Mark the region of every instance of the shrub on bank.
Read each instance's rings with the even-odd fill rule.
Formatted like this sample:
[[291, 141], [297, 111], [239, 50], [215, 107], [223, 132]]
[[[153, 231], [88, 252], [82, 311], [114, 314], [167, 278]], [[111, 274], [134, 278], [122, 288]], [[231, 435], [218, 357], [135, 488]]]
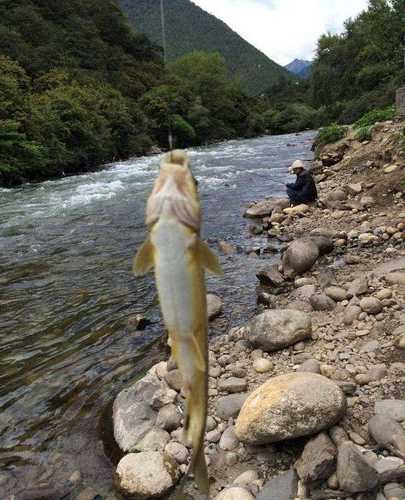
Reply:
[[336, 125], [338, 124], [332, 124], [329, 126], [325, 127], [320, 130], [315, 140], [314, 144], [315, 148], [319, 148], [328, 144], [336, 142], [344, 138], [347, 134], [347, 127]]
[[395, 109], [393, 105], [384, 109], [375, 109], [367, 113], [354, 123], [354, 128], [359, 129], [367, 127], [370, 127], [376, 123], [385, 121], [393, 119], [395, 115]]

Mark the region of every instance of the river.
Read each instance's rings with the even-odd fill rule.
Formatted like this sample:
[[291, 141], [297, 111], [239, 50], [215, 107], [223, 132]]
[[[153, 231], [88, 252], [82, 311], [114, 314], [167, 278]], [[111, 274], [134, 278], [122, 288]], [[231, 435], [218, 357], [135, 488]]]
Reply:
[[[75, 483], [77, 492], [89, 485], [104, 494], [111, 488], [111, 460], [114, 453], [109, 426], [110, 404], [117, 392], [153, 363], [163, 351], [156, 342], [163, 333], [152, 276], [136, 280], [131, 273], [132, 256], [145, 237], [144, 215], [145, 203], [158, 170], [159, 157], [153, 156], [112, 164], [106, 169], [92, 174], [70, 177], [0, 192], [0, 499], [33, 499], [48, 494], [48, 498], [61, 498]], [[236, 255], [219, 257], [226, 273], [223, 278], [208, 278], [208, 290], [220, 295], [224, 302], [224, 316], [217, 321], [216, 331], [243, 323], [253, 314], [256, 304], [254, 272], [258, 261], [247, 257], [244, 250], [256, 240], [248, 238], [248, 223], [241, 215], [250, 201], [272, 195], [284, 195], [283, 185], [288, 179], [288, 166], [296, 159], [310, 160], [313, 156], [310, 150], [314, 134], [307, 132], [297, 135], [272, 136], [248, 140], [232, 141], [189, 151], [193, 172], [198, 180], [203, 209], [203, 237], [212, 241], [212, 247], [217, 250], [216, 240], [225, 240], [242, 249]], [[143, 313], [151, 322], [143, 332], [135, 331], [132, 320], [137, 313]]]

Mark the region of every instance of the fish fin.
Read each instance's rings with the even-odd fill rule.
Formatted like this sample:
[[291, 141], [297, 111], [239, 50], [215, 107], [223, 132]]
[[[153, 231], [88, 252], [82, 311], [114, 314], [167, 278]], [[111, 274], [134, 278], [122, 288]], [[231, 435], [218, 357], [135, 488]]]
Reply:
[[135, 257], [133, 263], [133, 271], [136, 276], [140, 276], [145, 274], [149, 272], [154, 266], [154, 261], [153, 257], [154, 253], [153, 246], [149, 238], [142, 244], [142, 245], [139, 249]]
[[201, 263], [205, 268], [213, 274], [221, 276], [223, 275], [223, 271], [219, 263], [217, 256], [213, 253], [205, 242], [199, 240], [198, 245], [198, 252]]
[[195, 481], [200, 491], [204, 495], [208, 498], [209, 492], [209, 480], [207, 466], [205, 458], [204, 449], [202, 445], [193, 459], [191, 466], [194, 475]]

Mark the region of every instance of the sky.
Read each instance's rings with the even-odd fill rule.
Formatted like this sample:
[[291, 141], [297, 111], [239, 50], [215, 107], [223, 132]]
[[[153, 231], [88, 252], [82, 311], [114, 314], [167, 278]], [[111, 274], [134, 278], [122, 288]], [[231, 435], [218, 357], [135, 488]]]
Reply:
[[347, 18], [354, 17], [367, 7], [368, 0], [191, 0], [197, 5], [222, 20], [249, 42], [281, 65], [287, 64], [296, 58], [303, 59], [312, 59], [316, 48], [317, 41], [322, 34], [327, 32], [338, 33], [344, 29], [343, 24]]

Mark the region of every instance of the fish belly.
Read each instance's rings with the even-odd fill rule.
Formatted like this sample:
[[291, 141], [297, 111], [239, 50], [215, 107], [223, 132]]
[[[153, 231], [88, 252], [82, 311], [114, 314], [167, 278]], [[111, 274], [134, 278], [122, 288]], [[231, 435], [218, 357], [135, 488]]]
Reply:
[[193, 236], [193, 232], [175, 219], [169, 218], [163, 218], [154, 227], [151, 235], [155, 253], [155, 272], [160, 304], [165, 324], [169, 332], [175, 332], [177, 336], [186, 339], [191, 336], [195, 325], [195, 297], [196, 277], [193, 271], [194, 266], [189, 250], [189, 246]]

